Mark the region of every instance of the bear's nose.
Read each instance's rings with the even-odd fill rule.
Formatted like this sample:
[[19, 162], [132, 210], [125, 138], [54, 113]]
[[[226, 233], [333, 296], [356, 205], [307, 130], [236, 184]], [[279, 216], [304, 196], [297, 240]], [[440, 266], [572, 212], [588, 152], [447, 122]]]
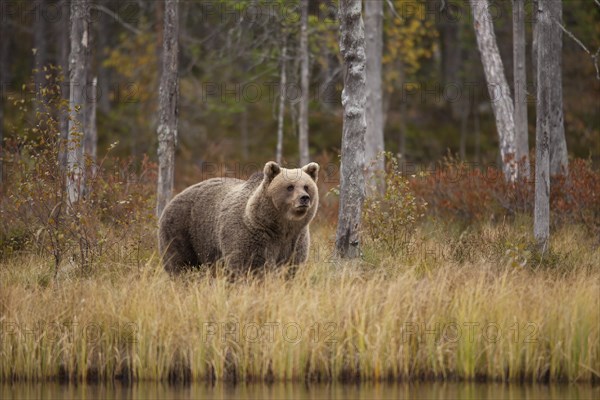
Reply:
[[306, 195], [304, 195], [300, 197], [300, 203], [303, 205], [308, 204], [310, 200], [310, 196]]

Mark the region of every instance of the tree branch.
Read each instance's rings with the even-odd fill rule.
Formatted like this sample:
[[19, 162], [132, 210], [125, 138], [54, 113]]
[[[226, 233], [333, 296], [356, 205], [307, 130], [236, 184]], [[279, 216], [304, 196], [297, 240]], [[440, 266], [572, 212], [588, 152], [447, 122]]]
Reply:
[[395, 17], [400, 19], [401, 18], [399, 14], [397, 12], [391, 0], [387, 0], [387, 3], [392, 13]]
[[128, 30], [135, 34], [139, 35], [139, 34], [143, 33], [142, 31], [127, 23], [120, 18], [120, 16], [108, 8], [102, 5], [95, 4], [91, 4], [90, 7], [92, 9], [103, 12], [118, 22], [124, 27]]
[[[598, 49], [593, 55], [590, 50], [576, 37], [568, 30], [563, 26], [561, 22], [552, 17], [551, 16], [551, 20], [559, 26], [562, 30], [565, 33], [577, 43], [591, 58], [593, 63], [596, 70], [596, 78], [600, 81], [600, 69], [598, 61], [600, 54], [600, 46]], [[600, 5], [600, 0], [595, 0], [595, 2]]]

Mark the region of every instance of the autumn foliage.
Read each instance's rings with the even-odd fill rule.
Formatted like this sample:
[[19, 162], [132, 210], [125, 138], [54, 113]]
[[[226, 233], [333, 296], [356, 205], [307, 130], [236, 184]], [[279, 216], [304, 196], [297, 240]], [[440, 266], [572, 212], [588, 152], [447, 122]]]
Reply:
[[[518, 214], [529, 214], [533, 213], [534, 195], [534, 183], [533, 179], [512, 183], [506, 182], [501, 170], [492, 166], [480, 167], [448, 157], [428, 171], [421, 172], [410, 177], [409, 184], [415, 195], [427, 202], [430, 215], [452, 218], [469, 222], [491, 220], [498, 220]], [[552, 220], [555, 225], [569, 223], [583, 224], [593, 232], [600, 232], [600, 172], [594, 169], [590, 161], [581, 159], [571, 160], [569, 175], [553, 177], [551, 184], [551, 204]]]

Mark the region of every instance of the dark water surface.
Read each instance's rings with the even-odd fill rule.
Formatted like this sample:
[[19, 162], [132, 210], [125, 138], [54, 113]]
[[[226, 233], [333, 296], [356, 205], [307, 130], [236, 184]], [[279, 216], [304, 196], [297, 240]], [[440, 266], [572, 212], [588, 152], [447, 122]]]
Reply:
[[23, 383], [7, 384], [0, 384], [0, 399], [104, 399], [108, 400], [127, 399], [293, 399], [428, 399], [436, 400], [455, 399], [479, 400], [492, 399], [505, 400], [600, 399], [600, 386], [567, 384], [561, 385], [536, 385], [461, 383], [429, 383], [397, 384], [327, 385], [277, 384], [270, 385], [256, 384], [231, 386], [218, 384], [214, 386], [200, 383], [183, 386], [153, 383], [138, 383], [130, 385], [115, 384], [111, 385], [90, 384], [72, 385], [53, 383], [41, 383], [37, 384]]

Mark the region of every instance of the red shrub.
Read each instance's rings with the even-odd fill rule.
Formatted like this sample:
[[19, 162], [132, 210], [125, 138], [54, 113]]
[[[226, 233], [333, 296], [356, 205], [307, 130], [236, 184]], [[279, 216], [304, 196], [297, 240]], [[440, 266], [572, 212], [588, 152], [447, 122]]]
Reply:
[[[482, 168], [449, 158], [437, 165], [434, 170], [413, 175], [409, 181], [413, 192], [428, 203], [428, 212], [433, 215], [462, 219], [466, 221], [492, 219], [522, 213], [532, 214], [533, 210], [535, 183], [533, 179], [512, 184], [506, 182], [501, 170], [491, 166]], [[551, 183], [551, 207], [553, 223], [582, 223], [595, 231], [600, 230], [600, 171], [594, 170], [590, 162], [576, 158], [570, 163], [568, 176], [553, 177]]]

